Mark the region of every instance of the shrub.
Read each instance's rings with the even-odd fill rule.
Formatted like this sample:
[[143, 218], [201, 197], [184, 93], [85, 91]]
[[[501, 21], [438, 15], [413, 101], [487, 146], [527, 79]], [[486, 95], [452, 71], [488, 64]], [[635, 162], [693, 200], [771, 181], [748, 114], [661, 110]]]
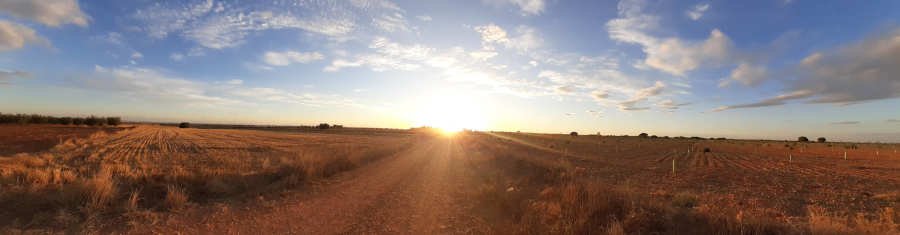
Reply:
[[69, 117], [61, 117], [63, 118], [59, 118], [59, 124], [68, 125], [74, 124], [73, 123], [73, 118]]
[[651, 135], [650, 137], [651, 139], [655, 139], [659, 137], [655, 135]]
[[570, 132], [570, 136], [575, 137], [579, 136], [578, 135], [578, 133], [574, 131], [572, 132]]
[[710, 148], [707, 147], [703, 149], [703, 151], [704, 153], [709, 152], [711, 152]]
[[809, 140], [808, 138], [804, 136], [800, 136], [799, 138], [798, 136], [798, 142], [808, 142]]
[[329, 124], [325, 123], [322, 123], [318, 124], [317, 128], [320, 129], [329, 129], [331, 126]]
[[119, 117], [107, 117], [106, 120], [106, 124], [113, 126], [117, 126], [121, 124], [121, 118]]
[[73, 118], [72, 123], [75, 125], [83, 125], [85, 124], [85, 120], [84, 118], [76, 117], [77, 118]]
[[643, 138], [647, 138], [648, 136], [648, 134], [646, 133], [641, 133], [637, 136]]
[[178, 127], [181, 128], [190, 128], [190, 123], [186, 122], [181, 122], [183, 123], [180, 123]]
[[167, 187], [167, 191], [164, 203], [168, 208], [172, 210], [176, 210], [181, 208], [187, 204], [188, 200], [188, 196], [184, 189], [174, 185], [170, 185]]
[[101, 126], [105, 125], [106, 121], [105, 119], [101, 118], [91, 115], [91, 116], [85, 119], [85, 124], [89, 126]]
[[826, 138], [824, 137], [819, 137], [818, 139], [817, 137], [817, 142], [821, 143], [825, 143], [826, 142]]

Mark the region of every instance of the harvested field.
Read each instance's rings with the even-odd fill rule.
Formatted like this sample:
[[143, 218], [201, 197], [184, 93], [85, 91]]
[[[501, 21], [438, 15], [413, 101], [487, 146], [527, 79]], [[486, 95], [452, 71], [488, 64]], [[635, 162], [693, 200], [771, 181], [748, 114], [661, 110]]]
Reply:
[[900, 157], [887, 151], [896, 145], [825, 143], [801, 143], [766, 141], [663, 139], [480, 132], [462, 132], [451, 137], [412, 131], [379, 131], [376, 135], [359, 130], [302, 132], [285, 130], [183, 129], [145, 124], [132, 129], [65, 142], [46, 151], [0, 158], [0, 220], [3, 231], [133, 233], [291, 233], [310, 234], [363, 233], [416, 234], [455, 233], [544, 234], [887, 234], [900, 232], [900, 191]]
[[110, 133], [123, 129], [119, 127], [98, 127], [76, 126], [46, 125], [25, 125], [8, 124], [4, 125], [0, 125], [0, 156], [16, 154], [17, 153], [29, 153], [47, 150], [68, 140], [79, 138], [85, 138], [99, 132]]

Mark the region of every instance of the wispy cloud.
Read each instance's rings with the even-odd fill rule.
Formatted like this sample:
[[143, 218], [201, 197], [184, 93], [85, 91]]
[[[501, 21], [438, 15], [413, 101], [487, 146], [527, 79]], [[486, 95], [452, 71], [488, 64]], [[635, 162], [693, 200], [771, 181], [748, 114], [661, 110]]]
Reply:
[[277, 52], [275, 51], [271, 51], [264, 53], [263, 60], [266, 64], [274, 66], [286, 66], [294, 63], [298, 63], [302, 64], [324, 59], [324, 57], [321, 53], [317, 52], [304, 52], [292, 51], [288, 50], [288, 51]]
[[736, 68], [731, 72], [729, 77], [722, 80], [719, 84], [720, 87], [724, 87], [729, 86], [731, 82], [739, 82], [746, 86], [754, 86], [758, 85], [762, 82], [769, 76], [768, 71], [766, 67], [754, 65], [745, 62], [739, 64], [737, 68]]
[[14, 71], [6, 70], [0, 70], [0, 84], [10, 84], [12, 80], [19, 79], [25, 79], [30, 78], [32, 77], [31, 73], [25, 72], [26, 71], [22, 71], [12, 70]]
[[390, 1], [305, 2], [301, 4], [281, 7], [277, 4], [246, 6], [208, 0], [190, 2], [185, 4], [168, 2], [156, 4], [137, 11], [131, 17], [138, 21], [139, 28], [154, 38], [164, 38], [173, 33], [207, 48], [220, 49], [235, 47], [244, 43], [253, 32], [271, 30], [299, 29], [312, 34], [339, 41], [345, 40], [364, 23], [371, 23], [384, 31], [408, 31], [409, 27], [402, 10]]
[[698, 4], [694, 6], [689, 10], [686, 13], [689, 18], [696, 21], [703, 17], [704, 13], [710, 8], [710, 4], [708, 3], [701, 3], [703, 4]]
[[833, 122], [829, 124], [836, 125], [854, 125], [862, 123], [858, 121], [841, 121], [839, 122]]
[[87, 27], [91, 18], [81, 11], [79, 4], [76, 0], [6, 0], [0, 2], [0, 11], [4, 12], [14, 17], [34, 21], [52, 27], [57, 27], [67, 24], [74, 24], [83, 27]]
[[650, 107], [637, 107], [636, 105], [640, 102], [644, 101], [653, 96], [659, 95], [663, 90], [666, 87], [664, 83], [660, 81], [656, 81], [653, 86], [638, 90], [632, 97], [625, 101], [620, 102], [619, 105], [620, 110], [629, 111], [646, 110]]
[[527, 26], [519, 26], [516, 30], [516, 35], [514, 36], [509, 34], [506, 30], [495, 24], [492, 23], [487, 25], [478, 26], [474, 28], [475, 31], [481, 34], [482, 44], [485, 50], [490, 51], [495, 50], [495, 45], [500, 45], [506, 48], [514, 49], [520, 52], [527, 52], [538, 48], [542, 46], [543, 40], [534, 28]]
[[310, 93], [298, 93], [276, 88], [258, 87], [245, 87], [243, 80], [235, 79], [210, 84], [178, 76], [162, 70], [142, 67], [125, 67], [109, 68], [96, 66], [95, 71], [90, 76], [80, 77], [76, 79], [74, 84], [81, 88], [96, 91], [105, 92], [138, 100], [151, 100], [176, 105], [205, 106], [224, 106], [237, 107], [270, 103], [278, 103], [297, 104], [309, 106], [343, 106], [364, 107], [351, 99], [337, 95]]
[[808, 98], [814, 95], [813, 91], [807, 90], [800, 90], [784, 94], [783, 94], [770, 98], [757, 102], [751, 103], [734, 105], [724, 106], [719, 107], [713, 110], [715, 112], [733, 109], [746, 108], [754, 108], [759, 107], [774, 106], [786, 104], [786, 101], [791, 100]]
[[517, 7], [522, 15], [530, 16], [528, 15], [538, 15], [545, 11], [546, 5], [546, 0], [483, 0], [486, 2], [491, 4], [503, 6], [506, 5], [512, 5]]
[[0, 45], [0, 52], [15, 50], [25, 47], [26, 44], [33, 44], [45, 46], [50, 46], [50, 42], [46, 39], [40, 36], [32, 29], [26, 26], [8, 21], [0, 20]]

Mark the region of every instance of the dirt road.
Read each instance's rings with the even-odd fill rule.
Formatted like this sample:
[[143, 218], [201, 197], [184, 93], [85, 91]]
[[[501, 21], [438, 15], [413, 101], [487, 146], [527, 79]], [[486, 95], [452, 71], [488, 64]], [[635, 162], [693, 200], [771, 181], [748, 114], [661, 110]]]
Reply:
[[488, 233], [490, 228], [486, 222], [481, 221], [470, 213], [473, 203], [463, 195], [473, 175], [464, 165], [466, 160], [460, 145], [451, 139], [438, 138], [423, 141], [406, 151], [320, 183], [305, 192], [243, 208], [213, 207], [173, 216], [158, 224], [151, 226], [134, 226], [136, 233], [168, 233], [178, 231], [189, 234], [229, 233], [250, 234], [282, 234], [286, 233], [303, 234], [378, 233], [409, 234], [462, 233]]

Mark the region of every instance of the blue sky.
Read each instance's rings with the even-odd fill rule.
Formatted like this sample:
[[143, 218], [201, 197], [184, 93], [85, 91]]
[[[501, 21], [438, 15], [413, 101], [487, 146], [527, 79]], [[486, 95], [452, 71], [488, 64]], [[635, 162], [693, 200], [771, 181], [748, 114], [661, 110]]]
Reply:
[[491, 130], [623, 134], [691, 135], [742, 138], [792, 139], [799, 135], [824, 136], [837, 140], [900, 141], [900, 1], [810, 1], [806, 0], [718, 1], [565, 1], [543, 0], [422, 1], [355, 0], [345, 1], [147, 1], [1, 0], [0, 5], [0, 111], [68, 115], [117, 115], [129, 120], [297, 125], [327, 122], [356, 126], [404, 128], [421, 125]]

